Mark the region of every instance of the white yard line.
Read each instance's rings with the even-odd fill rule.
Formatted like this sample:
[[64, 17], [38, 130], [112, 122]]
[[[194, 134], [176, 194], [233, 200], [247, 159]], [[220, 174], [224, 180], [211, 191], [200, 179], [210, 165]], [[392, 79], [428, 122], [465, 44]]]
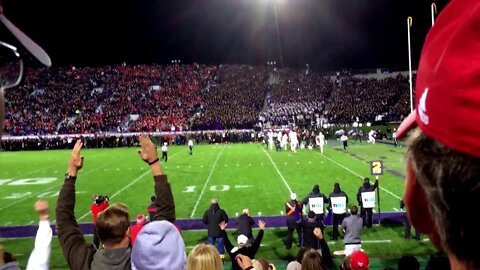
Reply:
[[292, 190], [285, 179], [277, 167], [275, 163], [272, 159], [267, 151], [263, 148], [262, 149], [269, 159], [276, 170], [278, 174], [287, 188], [290, 194], [294, 192]]
[[210, 181], [211, 177], [212, 176], [217, 163], [220, 157], [223, 153], [226, 147], [227, 146], [224, 146], [217, 156], [217, 157], [212, 167], [209, 175], [206, 180], [204, 185], [199, 196], [198, 200], [197, 200], [190, 217], [193, 218], [193, 217], [200, 202], [204, 194], [204, 193], [209, 181]]
[[[62, 178], [60, 183], [56, 185], [52, 185], [51, 187], [44, 189], [41, 191], [22, 198], [1, 208], [0, 207], [0, 211], [2, 211], [8, 208], [18, 204], [33, 197], [59, 187], [63, 184], [63, 178]], [[97, 171], [104, 167], [109, 166], [111, 163], [107, 164], [106, 164], [98, 168], [87, 171], [86, 172], [81, 174], [81, 176], [83, 176], [87, 175], [92, 172]]]
[[[125, 186], [121, 189], [116, 192], [111, 196], [108, 198], [112, 199], [114, 198], [124, 191], [137, 182], [143, 178], [143, 177], [152, 172], [149, 170], [147, 170], [144, 172], [139, 176], [135, 179], [131, 181], [128, 185]], [[82, 220], [86, 217], [92, 212], [89, 210], [76, 221], [78, 221]], [[171, 156], [172, 157], [177, 155], [182, 152], [178, 152]]]
[[[125, 186], [121, 189], [115, 193], [111, 196], [108, 198], [112, 199], [117, 196], [122, 192], [140, 180], [146, 175], [150, 173], [150, 170], [148, 170], [144, 172], [139, 176], [127, 185]], [[77, 220], [80, 221], [82, 220], [90, 214], [90, 211], [88, 211]]]
[[394, 211], [399, 212], [399, 209], [395, 208], [393, 208]]
[[[320, 155], [322, 155], [321, 156], [335, 164], [351, 173], [354, 175], [358, 176], [359, 178], [364, 179], [364, 177], [357, 173], [351, 170], [343, 165], [328, 157], [320, 153], [316, 153]], [[394, 197], [400, 200], [403, 199], [397, 195], [386, 189], [381, 186], [380, 185], [380, 189], [384, 191]]]

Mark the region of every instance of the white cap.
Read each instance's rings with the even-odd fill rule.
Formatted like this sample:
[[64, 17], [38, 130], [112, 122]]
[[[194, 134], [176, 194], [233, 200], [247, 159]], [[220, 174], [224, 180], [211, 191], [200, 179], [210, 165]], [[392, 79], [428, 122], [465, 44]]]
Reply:
[[292, 201], [293, 200], [296, 200], [297, 198], [297, 197], [296, 193], [291, 193], [290, 197]]
[[249, 209], [243, 209], [242, 213], [244, 214], [248, 214], [249, 213]]
[[164, 142], [164, 144], [166, 147], [168, 143], [166, 142]]
[[237, 237], [237, 241], [238, 245], [245, 245], [247, 243], [248, 239], [248, 237], [242, 234]]

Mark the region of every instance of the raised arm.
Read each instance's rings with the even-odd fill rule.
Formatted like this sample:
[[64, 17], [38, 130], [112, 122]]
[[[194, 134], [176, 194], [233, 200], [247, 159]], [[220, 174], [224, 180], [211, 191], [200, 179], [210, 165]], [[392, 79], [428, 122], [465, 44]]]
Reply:
[[328, 269], [332, 269], [333, 261], [331, 253], [328, 245], [326, 241], [323, 236], [323, 234], [321, 228], [315, 228], [314, 230], [314, 234], [317, 238], [318, 239], [320, 244], [320, 248], [322, 252], [322, 257]]
[[259, 220], [258, 223], [259, 229], [260, 229], [256, 238], [252, 246], [253, 252], [253, 254], [256, 254], [260, 247], [262, 239], [263, 239], [265, 227], [266, 227], [266, 223], [262, 220]]
[[36, 211], [39, 215], [39, 227], [36, 234], [34, 248], [30, 255], [26, 269], [29, 270], [49, 270], [49, 260], [51, 251], [52, 231], [49, 220], [49, 215], [48, 202], [42, 200], [38, 200], [34, 206]]
[[378, 179], [377, 179], [374, 184], [373, 186], [373, 190], [377, 190], [375, 189], [378, 188]]
[[74, 215], [75, 199], [75, 184], [77, 176], [77, 172], [83, 167], [83, 157], [80, 156], [80, 151], [82, 147], [82, 143], [79, 139], [75, 145], [71, 155], [65, 180], [57, 199], [56, 214], [58, 239], [62, 248], [64, 256], [68, 263], [70, 268], [74, 270], [79, 269], [89, 269], [95, 252], [95, 248], [91, 244], [87, 244], [82, 233], [79, 228], [78, 224]]
[[234, 247], [229, 238], [227, 233], [225, 229], [226, 229], [227, 223], [223, 221], [219, 224], [221, 230], [221, 234], [224, 240], [225, 251], [226, 250], [230, 255], [231, 253], [231, 251], [233, 248]]
[[148, 135], [142, 133], [139, 137], [140, 144], [142, 149], [138, 153], [142, 160], [147, 163], [150, 167], [151, 172], [154, 178], [155, 185], [156, 205], [157, 210], [152, 220], [167, 220], [171, 222], [174, 222], [176, 218], [175, 215], [175, 206], [172, 192], [171, 187], [166, 176], [163, 171], [160, 164], [155, 145], [151, 141]]

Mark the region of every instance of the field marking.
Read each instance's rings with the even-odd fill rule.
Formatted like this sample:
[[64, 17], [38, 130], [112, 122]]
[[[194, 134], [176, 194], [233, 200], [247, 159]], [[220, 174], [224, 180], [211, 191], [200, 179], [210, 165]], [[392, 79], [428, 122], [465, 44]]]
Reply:
[[[200, 202], [202, 198], [209, 181], [210, 181], [211, 177], [212, 176], [216, 165], [220, 157], [223, 153], [226, 147], [227, 146], [224, 146], [217, 156], [217, 157], [211, 169], [209, 176], [208, 176], [202, 189], [198, 199], [195, 205], [191, 214], [190, 218], [194, 218], [193, 217]], [[226, 164], [225, 165], [226, 167]]]
[[10, 221], [6, 223], [5, 222], [4, 226], [7, 226], [13, 223]]
[[399, 209], [395, 208], [393, 208], [394, 211], [399, 212]]
[[[146, 174], [151, 173], [151, 172], [152, 171], [148, 170], [144, 172], [139, 176], [127, 185], [125, 186], [121, 189], [116, 192], [111, 196], [108, 198], [112, 199], [117, 196], [131, 186], [143, 178]], [[83, 219], [91, 213], [90, 209], [89, 211], [88, 211], [78, 219], [77, 218], [77, 222]], [[178, 152], [171, 156], [172, 157], [182, 152]]]
[[[359, 178], [364, 179], [364, 177], [357, 173], [351, 170], [343, 165], [328, 157], [320, 153], [316, 153], [323, 157], [339, 166], [340, 167], [348, 171], [354, 175], [358, 176]], [[381, 186], [379, 188], [392, 196], [400, 200], [403, 199], [397, 195], [386, 189]]]
[[[0, 207], [0, 212], [10, 207], [18, 204], [33, 197], [51, 190], [55, 188], [57, 188], [63, 185], [63, 180], [62, 178], [62, 182], [56, 185], [54, 185], [39, 192], [26, 196], [19, 200], [9, 204], [1, 208]], [[103, 167], [109, 166], [111, 164], [106, 164], [98, 168], [87, 171], [81, 175], [83, 175], [83, 176], [87, 175], [92, 172], [96, 171]]]
[[[375, 244], [382, 243], [390, 243], [393, 241], [389, 239], [384, 239], [386, 240], [363, 240], [361, 241], [362, 245], [364, 243], [371, 243]], [[331, 245], [336, 243], [339, 241], [330, 241], [327, 243]]]
[[[110, 195], [110, 199], [112, 199], [117, 196], [122, 192], [124, 191], [131, 186], [140, 180], [146, 175], [151, 172], [149, 171], [145, 171], [139, 176], [135, 179], [129, 184], [125, 186], [121, 189], [115, 193], [111, 196]], [[83, 219], [92, 212], [90, 210], [87, 212], [78, 219], [77, 221], [79, 221]]]
[[288, 190], [290, 194], [294, 192], [292, 190], [281, 173], [272, 159], [268, 153], [263, 147], [262, 149], [263, 151], [267, 156], [270, 160], [272, 164], [276, 170], [278, 174], [281, 178]]

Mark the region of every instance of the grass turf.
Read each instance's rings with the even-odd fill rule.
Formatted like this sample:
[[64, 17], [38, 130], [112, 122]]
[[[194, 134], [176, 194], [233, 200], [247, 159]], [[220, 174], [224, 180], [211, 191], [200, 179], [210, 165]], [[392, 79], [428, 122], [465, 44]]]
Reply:
[[[244, 208], [249, 208], [252, 215], [280, 215], [284, 209], [284, 204], [289, 198], [290, 190], [295, 191], [300, 199], [310, 192], [314, 184], [319, 184], [321, 189], [327, 196], [333, 189], [333, 183], [338, 182], [350, 198], [349, 205], [356, 204], [356, 193], [364, 177], [370, 175], [369, 160], [383, 159], [386, 171], [380, 179], [381, 212], [398, 211], [399, 199], [403, 193], [403, 149], [381, 144], [352, 144], [345, 152], [337, 141], [330, 141], [323, 155], [316, 151], [302, 150], [295, 154], [289, 151], [271, 152], [257, 144], [215, 145], [195, 145], [194, 155], [190, 156], [187, 147], [170, 147], [168, 162], [162, 164], [171, 182], [176, 204], [177, 218], [201, 218], [212, 197], [218, 197], [221, 206], [233, 217]], [[32, 210], [33, 202], [39, 198], [47, 198], [53, 211], [66, 167], [70, 151], [39, 151], [35, 152], [0, 152], [0, 226], [24, 225], [36, 223], [36, 216]], [[145, 212], [153, 191], [153, 181], [147, 166], [139, 159], [134, 148], [113, 149], [86, 149], [81, 152], [85, 158], [85, 165], [78, 177], [76, 215], [80, 222], [92, 222], [89, 210], [92, 193], [109, 195], [112, 203], [122, 202], [127, 204], [132, 217]], [[403, 254], [428, 255], [435, 251], [429, 242], [406, 241], [402, 239], [402, 226], [381, 226], [365, 232], [364, 240], [389, 240], [390, 242], [365, 243], [364, 247], [371, 256], [381, 258], [397, 258]], [[296, 249], [288, 252], [283, 248], [284, 230], [268, 230], [263, 242], [268, 246], [261, 249], [259, 256], [283, 260], [295, 255]], [[28, 256], [32, 243], [30, 239], [16, 240], [2, 240], [8, 249]], [[206, 232], [184, 232], [187, 247], [205, 240]], [[58, 241], [54, 240], [52, 262], [53, 267], [65, 267], [58, 245]], [[331, 246], [332, 250], [341, 249], [341, 242]], [[43, 177], [46, 184], [34, 184]]]

